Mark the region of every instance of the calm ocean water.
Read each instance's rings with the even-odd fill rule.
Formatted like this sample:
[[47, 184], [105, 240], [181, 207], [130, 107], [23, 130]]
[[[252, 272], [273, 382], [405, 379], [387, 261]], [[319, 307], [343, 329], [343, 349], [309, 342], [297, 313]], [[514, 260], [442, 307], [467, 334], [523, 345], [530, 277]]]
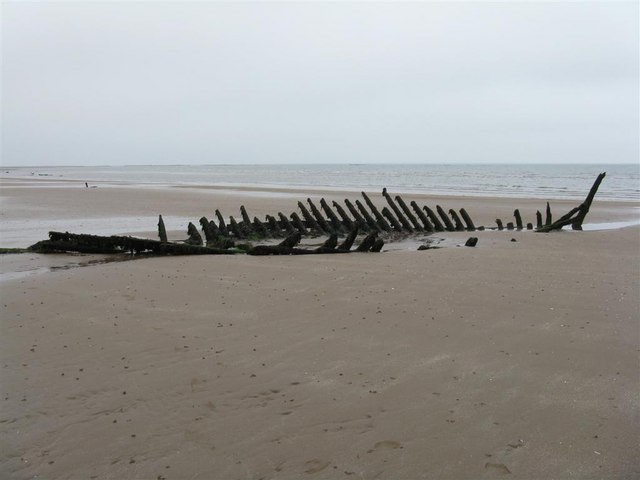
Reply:
[[93, 182], [100, 181], [132, 184], [245, 186], [311, 188], [346, 190], [381, 190], [384, 186], [393, 192], [483, 196], [528, 197], [539, 198], [584, 198], [598, 173], [606, 171], [607, 175], [598, 193], [599, 200], [629, 200], [640, 201], [640, 165], [445, 165], [385, 164], [377, 165], [351, 164], [347, 165], [204, 165], [136, 166], [48, 167], [2, 167], [1, 177], [45, 177]]

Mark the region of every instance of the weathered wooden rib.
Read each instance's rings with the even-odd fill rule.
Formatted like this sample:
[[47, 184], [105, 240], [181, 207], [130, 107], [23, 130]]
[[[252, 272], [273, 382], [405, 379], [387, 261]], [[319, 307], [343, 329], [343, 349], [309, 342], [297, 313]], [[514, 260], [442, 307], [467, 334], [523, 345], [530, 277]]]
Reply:
[[338, 241], [338, 237], [336, 233], [332, 233], [328, 238], [322, 245], [321, 247], [324, 248], [330, 249], [334, 249], [337, 247]]
[[424, 209], [427, 213], [429, 219], [430, 219], [434, 226], [435, 231], [440, 232], [444, 231], [445, 229], [443, 225], [440, 221], [438, 217], [432, 209], [425, 205]]
[[401, 232], [403, 229], [403, 227], [399, 221], [395, 218], [391, 212], [387, 207], [383, 207], [382, 211], [382, 215], [384, 215], [389, 221], [389, 222], [393, 228], [393, 230], [397, 232]]
[[191, 222], [189, 222], [187, 232], [189, 236], [185, 243], [198, 246], [203, 245], [203, 241], [201, 236], [194, 224]]
[[320, 203], [321, 207], [329, 220], [331, 227], [334, 232], [344, 233], [346, 230], [341, 221], [337, 217], [336, 215], [326, 202], [324, 198], [321, 198]]
[[345, 204], [354, 218], [359, 228], [365, 232], [370, 230], [371, 228], [366, 220], [362, 216], [354, 206], [349, 199], [345, 199]]
[[536, 228], [540, 229], [543, 226], [542, 221], [542, 215], [540, 211], [536, 211]]
[[307, 230], [304, 224], [296, 212], [293, 212], [290, 217], [292, 221], [293, 226], [303, 235], [307, 235]]
[[233, 216], [229, 216], [229, 227], [231, 231], [236, 238], [243, 239], [247, 237], [244, 230], [243, 230]]
[[259, 236], [264, 238], [269, 237], [269, 233], [267, 229], [263, 223], [256, 217], [254, 217], [253, 222], [253, 229], [255, 233]]
[[379, 232], [375, 231], [370, 233], [365, 237], [355, 251], [360, 252], [366, 252], [370, 251], [374, 244], [376, 239], [378, 238], [378, 233]]
[[370, 229], [377, 232], [382, 231], [382, 229], [371, 216], [366, 209], [358, 199], [355, 202], [358, 208]]
[[307, 209], [303, 203], [299, 201], [298, 206], [302, 214], [307, 226], [311, 230], [313, 234], [319, 234], [323, 232], [320, 226], [314, 218]]
[[277, 238], [282, 237], [281, 230], [281, 228], [274, 216], [268, 215], [266, 215], [265, 219], [266, 217], [269, 232], [272, 237]]
[[226, 226], [224, 218], [221, 213], [217, 208], [215, 211], [215, 215], [218, 220], [218, 228], [220, 231], [221, 235], [225, 236], [229, 236], [229, 232], [227, 226]]
[[344, 210], [337, 202], [333, 201], [332, 204], [337, 211], [341, 218], [342, 222], [342, 223], [347, 230], [348, 231], [352, 231], [355, 225], [351, 218], [348, 216]]
[[436, 209], [445, 226], [447, 231], [453, 231], [455, 230], [454, 226], [444, 210], [440, 205], [436, 205]]
[[469, 231], [475, 231], [476, 229], [474, 223], [471, 218], [467, 212], [464, 208], [460, 208], [460, 213], [466, 225], [466, 230]]
[[449, 213], [453, 220], [455, 224], [455, 230], [458, 231], [463, 231], [466, 229], [465, 228], [459, 216], [455, 210], [450, 208]]
[[427, 217], [415, 201], [411, 201], [411, 206], [418, 217], [419, 217], [423, 224], [424, 228], [427, 232], [431, 232], [435, 231], [433, 226]]
[[243, 228], [247, 235], [250, 235], [254, 233], [254, 229], [252, 225], [252, 223], [248, 214], [244, 206], [240, 206], [240, 210], [242, 218]]
[[381, 230], [386, 231], [391, 231], [391, 226], [387, 222], [384, 217], [376, 207], [370, 199], [365, 192], [361, 192], [366, 204], [374, 215], [376, 219], [378, 225]]
[[[382, 192], [382, 193], [391, 209], [397, 218], [397, 219], [401, 225], [400, 229], [396, 228], [395, 223], [397, 223], [395, 220], [390, 222], [394, 229], [401, 231], [404, 229], [412, 233], [413, 229], [409, 223], [386, 190], [386, 187]], [[387, 216], [387, 218], [394, 216], [392, 215], [385, 215], [383, 209], [383, 215]]]
[[280, 223], [282, 227], [289, 235], [295, 232], [295, 228], [289, 220], [282, 212], [278, 212], [278, 216], [280, 220]]
[[334, 233], [334, 230], [328, 223], [324, 218], [318, 209], [309, 197], [307, 201], [309, 204], [313, 215], [323, 232], [328, 233]]
[[503, 221], [502, 223], [501, 219], [496, 219], [496, 222], [498, 230], [502, 230], [504, 229], [503, 225]]
[[514, 223], [512, 222], [508, 222], [507, 225], [507, 230], [514, 230]]
[[302, 236], [300, 232], [296, 231], [290, 235], [285, 238], [280, 244], [279, 242], [279, 246], [283, 247], [292, 248], [296, 246], [301, 240]]
[[422, 225], [418, 221], [399, 194], [398, 194], [395, 198], [396, 201], [400, 206], [405, 215], [412, 224], [414, 229], [418, 231], [422, 231], [423, 229]]
[[359, 230], [357, 226], [347, 235], [347, 236], [343, 242], [338, 246], [338, 249], [343, 250], [349, 251], [351, 248], [358, 234]]

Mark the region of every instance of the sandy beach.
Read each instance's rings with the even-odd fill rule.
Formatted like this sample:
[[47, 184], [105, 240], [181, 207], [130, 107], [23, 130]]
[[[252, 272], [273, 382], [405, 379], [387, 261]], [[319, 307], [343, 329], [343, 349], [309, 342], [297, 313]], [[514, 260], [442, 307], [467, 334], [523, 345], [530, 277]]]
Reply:
[[[639, 477], [640, 226], [579, 232], [483, 231], [475, 248], [459, 247], [470, 233], [437, 233], [444, 248], [418, 252], [412, 243], [379, 253], [293, 257], [214, 256], [149, 258], [100, 264], [103, 257], [25, 254], [0, 256], [2, 389], [0, 477], [10, 479], [292, 479], [296, 478], [467, 479], [507, 477], [521, 479], [631, 479]], [[73, 182], [2, 179], [2, 247], [24, 247], [41, 239], [53, 228], [81, 233], [123, 233], [154, 236], [158, 213], [166, 217], [171, 239], [186, 239], [186, 225], [219, 209], [226, 215], [239, 215], [238, 206], [245, 205], [252, 216], [295, 211], [297, 200], [358, 198], [355, 192], [204, 188], [136, 188], [125, 185], [99, 185], [95, 190]], [[405, 200], [452, 208], [466, 207], [477, 225], [494, 226], [496, 217], [511, 222], [514, 208], [519, 208], [525, 221], [535, 221], [535, 211], [546, 207], [540, 199], [404, 196]], [[597, 196], [586, 223], [638, 222], [637, 202], [599, 202]], [[568, 212], [577, 202], [551, 201], [555, 216]], [[383, 206], [379, 191], [371, 199]]]

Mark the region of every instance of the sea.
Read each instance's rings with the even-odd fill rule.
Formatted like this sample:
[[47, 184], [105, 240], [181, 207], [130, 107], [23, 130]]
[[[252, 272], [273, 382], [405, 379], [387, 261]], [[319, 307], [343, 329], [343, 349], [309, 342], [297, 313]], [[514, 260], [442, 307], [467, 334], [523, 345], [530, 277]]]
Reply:
[[289, 164], [285, 165], [166, 165], [15, 167], [1, 167], [0, 178], [40, 178], [134, 185], [160, 186], [177, 185], [272, 188], [379, 191], [384, 187], [395, 193], [416, 193], [440, 195], [542, 198], [547, 199], [583, 199], [599, 173], [606, 171], [607, 175], [598, 192], [598, 200], [640, 201], [640, 164], [610, 164], [604, 165], [582, 164], [373, 164]]

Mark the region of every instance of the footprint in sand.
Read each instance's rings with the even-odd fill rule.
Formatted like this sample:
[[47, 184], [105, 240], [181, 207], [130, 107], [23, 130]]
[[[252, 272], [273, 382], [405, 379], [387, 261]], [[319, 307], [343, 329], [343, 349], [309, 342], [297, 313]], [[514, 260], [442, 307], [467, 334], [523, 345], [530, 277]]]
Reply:
[[313, 459], [305, 462], [307, 469], [303, 472], [307, 474], [312, 474], [319, 473], [330, 465], [330, 462], [317, 459]]
[[402, 448], [402, 446], [399, 442], [391, 440], [384, 440], [386, 441], [381, 441], [376, 443], [372, 449], [368, 450], [367, 454], [368, 453], [371, 453], [377, 450], [394, 449]]
[[485, 469], [489, 469], [501, 474], [511, 474], [511, 472], [506, 465], [505, 465], [501, 463], [491, 463], [487, 462], [485, 465]]

